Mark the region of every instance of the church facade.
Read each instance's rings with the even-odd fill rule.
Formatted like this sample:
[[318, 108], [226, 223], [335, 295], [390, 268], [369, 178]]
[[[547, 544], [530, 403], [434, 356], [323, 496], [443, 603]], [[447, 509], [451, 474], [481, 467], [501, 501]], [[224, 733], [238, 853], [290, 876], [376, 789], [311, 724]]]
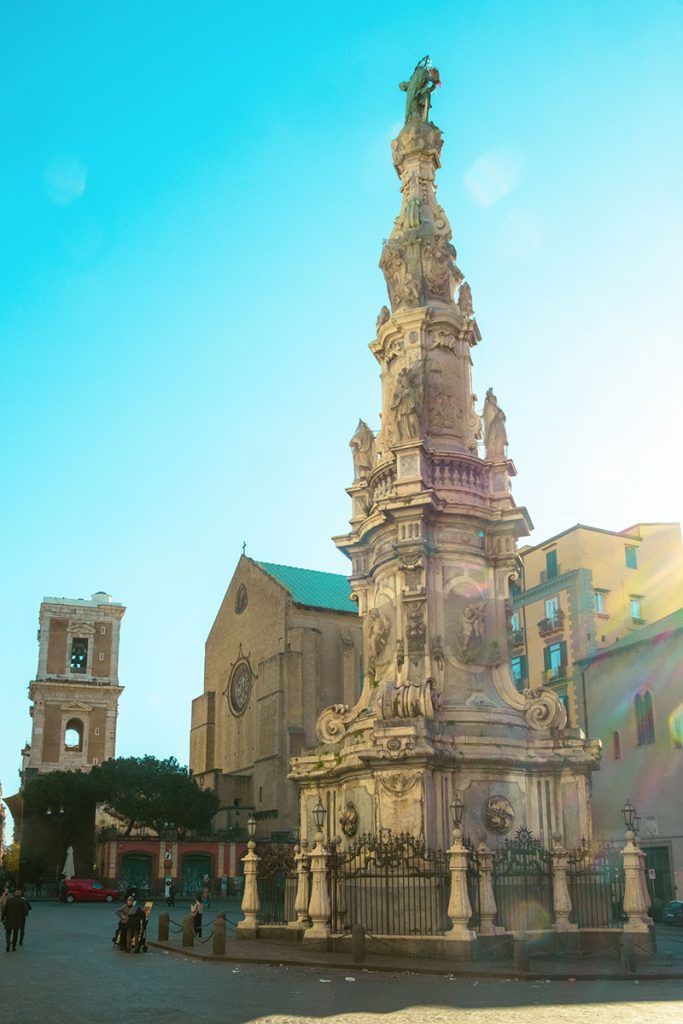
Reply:
[[315, 744], [315, 721], [320, 710], [329, 703], [357, 701], [362, 670], [362, 640], [356, 604], [351, 601], [349, 581], [341, 575], [261, 562], [242, 555], [208, 637], [205, 652], [204, 692], [193, 701], [190, 746], [190, 768], [199, 785], [214, 789], [222, 803], [213, 825], [222, 833], [240, 835], [250, 812], [256, 814], [259, 838], [293, 832], [299, 823], [296, 785], [288, 780], [289, 759]]

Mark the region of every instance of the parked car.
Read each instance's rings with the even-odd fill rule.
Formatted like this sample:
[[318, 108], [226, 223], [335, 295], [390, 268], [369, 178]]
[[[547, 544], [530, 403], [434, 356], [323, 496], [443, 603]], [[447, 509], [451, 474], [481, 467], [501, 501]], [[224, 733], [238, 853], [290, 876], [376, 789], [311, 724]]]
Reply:
[[85, 901], [91, 902], [96, 901], [112, 902], [120, 897], [117, 889], [107, 887], [94, 879], [77, 879], [73, 878], [64, 880], [60, 886], [60, 900], [69, 903]]
[[669, 925], [679, 924], [683, 925], [683, 900], [673, 900], [664, 905], [662, 912], [662, 922]]

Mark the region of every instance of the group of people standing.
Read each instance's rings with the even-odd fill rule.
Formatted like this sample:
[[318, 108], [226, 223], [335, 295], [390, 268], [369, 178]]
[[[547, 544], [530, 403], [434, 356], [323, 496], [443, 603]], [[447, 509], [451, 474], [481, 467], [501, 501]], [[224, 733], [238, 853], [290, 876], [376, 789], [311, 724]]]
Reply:
[[0, 917], [5, 930], [6, 944], [6, 952], [17, 950], [17, 945], [22, 946], [24, 941], [26, 920], [31, 909], [31, 905], [24, 895], [22, 888], [16, 888], [13, 893], [6, 885], [0, 898]]

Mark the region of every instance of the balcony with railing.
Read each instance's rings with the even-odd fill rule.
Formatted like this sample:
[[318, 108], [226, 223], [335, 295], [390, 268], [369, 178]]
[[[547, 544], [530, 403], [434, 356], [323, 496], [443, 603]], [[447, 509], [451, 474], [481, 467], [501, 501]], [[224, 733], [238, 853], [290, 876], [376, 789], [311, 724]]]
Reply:
[[545, 684], [552, 684], [566, 679], [568, 671], [567, 666], [563, 664], [546, 669], [543, 669], [541, 675], [541, 681]]
[[564, 628], [565, 618], [565, 614], [560, 608], [552, 616], [544, 618], [538, 622], [538, 628], [540, 637], [544, 638], [556, 633], [562, 632]]
[[524, 629], [520, 628], [511, 630], [509, 634], [511, 647], [514, 649], [519, 648], [523, 648], [525, 644], [525, 633]]

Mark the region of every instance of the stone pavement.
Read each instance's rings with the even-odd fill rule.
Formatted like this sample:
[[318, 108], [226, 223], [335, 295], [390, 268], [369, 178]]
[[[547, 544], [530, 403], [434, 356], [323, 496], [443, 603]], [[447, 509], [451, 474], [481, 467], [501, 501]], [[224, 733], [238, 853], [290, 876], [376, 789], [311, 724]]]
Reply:
[[587, 983], [545, 979], [517, 981], [513, 978], [475, 978], [450, 974], [426, 976], [414, 973], [384, 973], [358, 966], [351, 970], [311, 965], [277, 966], [255, 963], [218, 962], [156, 948], [139, 957], [116, 952], [111, 942], [115, 919], [111, 906], [66, 905], [39, 902], [30, 915], [25, 946], [15, 953], [0, 953], [0, 983], [2, 987], [2, 1020], [14, 1024], [33, 1024], [45, 1020], [52, 1024], [117, 1024], [129, 1020], [137, 1024], [247, 1024], [549, 1024], [643, 1024], [680, 1024], [683, 1019], [683, 983], [667, 979], [651, 984], [640, 979], [601, 981]]

